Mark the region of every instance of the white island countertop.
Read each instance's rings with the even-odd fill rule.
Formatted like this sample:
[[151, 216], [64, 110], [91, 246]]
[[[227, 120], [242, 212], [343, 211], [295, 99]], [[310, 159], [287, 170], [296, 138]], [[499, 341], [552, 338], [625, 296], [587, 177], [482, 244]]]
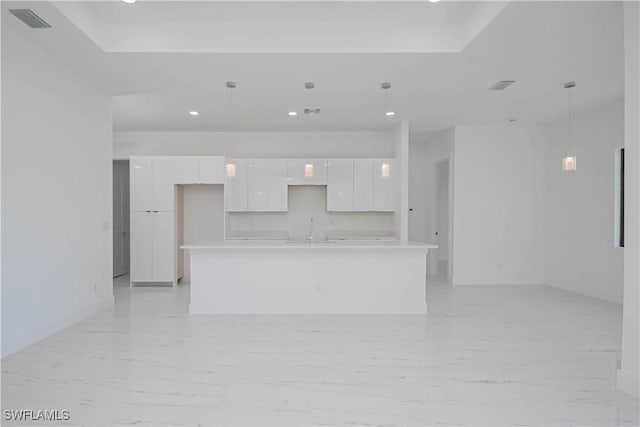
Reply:
[[194, 250], [221, 249], [330, 249], [432, 249], [439, 248], [435, 245], [421, 242], [409, 241], [367, 240], [347, 240], [321, 241], [309, 243], [296, 241], [256, 240], [227, 240], [223, 241], [216, 241], [181, 245], [181, 249]]

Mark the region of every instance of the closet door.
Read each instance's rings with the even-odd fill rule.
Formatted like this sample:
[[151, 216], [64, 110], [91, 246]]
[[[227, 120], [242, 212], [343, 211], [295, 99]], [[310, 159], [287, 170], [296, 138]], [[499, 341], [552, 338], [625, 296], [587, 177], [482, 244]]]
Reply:
[[153, 243], [152, 253], [153, 261], [153, 281], [160, 282], [173, 282], [176, 278], [175, 268], [176, 266], [176, 252], [175, 233], [174, 229], [175, 225], [175, 216], [174, 212], [159, 211], [159, 212], [150, 214], [152, 218], [153, 228], [153, 235], [152, 239]]
[[153, 218], [155, 214], [143, 211], [141, 212], [133, 211], [130, 217], [130, 278], [132, 282], [153, 281]]

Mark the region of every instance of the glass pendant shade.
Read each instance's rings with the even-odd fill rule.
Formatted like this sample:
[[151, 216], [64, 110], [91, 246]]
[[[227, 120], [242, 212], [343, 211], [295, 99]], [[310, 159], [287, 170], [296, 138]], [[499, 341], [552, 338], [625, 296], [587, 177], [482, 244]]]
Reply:
[[225, 166], [226, 177], [235, 177], [236, 175], [236, 164], [234, 163], [227, 163]]
[[563, 158], [562, 164], [562, 168], [564, 172], [572, 171], [576, 171], [577, 167], [577, 157], [574, 155], [567, 155], [567, 156]]
[[311, 163], [306, 163], [304, 167], [304, 177], [307, 178], [312, 178], [314, 173], [314, 165]]
[[385, 178], [389, 178], [390, 176], [390, 164], [388, 163], [382, 163], [381, 168], [381, 177]]

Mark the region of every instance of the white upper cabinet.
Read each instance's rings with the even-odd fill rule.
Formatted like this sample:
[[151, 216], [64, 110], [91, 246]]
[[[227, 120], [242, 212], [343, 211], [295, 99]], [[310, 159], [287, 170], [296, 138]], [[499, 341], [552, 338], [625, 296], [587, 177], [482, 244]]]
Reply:
[[354, 159], [328, 159], [328, 165], [327, 188], [327, 211], [354, 211]]
[[257, 159], [255, 160], [249, 160], [247, 164], [247, 210], [257, 212], [282, 212], [287, 211], [288, 207], [287, 160], [275, 159]]
[[225, 196], [225, 210], [231, 212], [242, 212], [247, 210], [247, 167], [248, 161], [245, 159], [230, 159], [228, 162], [229, 165], [235, 165], [233, 177], [225, 173], [225, 184], [224, 188]]
[[168, 156], [157, 156], [152, 158], [153, 171], [152, 176], [153, 178], [152, 183], [153, 199], [152, 210], [159, 211], [175, 211], [175, 192], [173, 174], [173, 158]]
[[260, 160], [249, 160], [247, 166], [247, 211], [269, 211], [269, 160], [262, 159]]
[[175, 184], [224, 184], [224, 156], [177, 156], [173, 158], [173, 178]]
[[204, 184], [224, 184], [225, 180], [225, 174], [224, 170], [225, 160], [223, 156], [204, 156], [198, 158], [199, 168], [199, 183]]
[[374, 200], [373, 211], [395, 211], [395, 163], [394, 159], [373, 159], [373, 178]]
[[130, 158], [130, 207], [131, 211], [175, 211], [174, 203], [173, 158], [168, 156], [143, 156]]
[[327, 185], [327, 171], [328, 167], [327, 163], [327, 159], [290, 159], [287, 161], [288, 167], [289, 185]]
[[152, 176], [152, 157], [130, 157], [130, 207], [131, 211], [143, 211], [152, 210], [152, 187], [153, 183]]
[[173, 158], [173, 168], [174, 184], [195, 184], [199, 183], [199, 157], [195, 156], [178, 156]]
[[327, 211], [370, 211], [391, 212], [395, 210], [395, 199], [394, 195], [395, 187], [394, 181], [395, 171], [395, 163], [393, 159], [330, 159], [328, 163], [327, 204]]
[[286, 160], [272, 159], [267, 162], [269, 162], [269, 204], [268, 202], [269, 211], [274, 212], [286, 212], [288, 209], [288, 184], [287, 180], [288, 176], [288, 165]]
[[374, 210], [374, 188], [373, 183], [374, 165], [372, 159], [354, 159], [354, 211], [370, 211]]

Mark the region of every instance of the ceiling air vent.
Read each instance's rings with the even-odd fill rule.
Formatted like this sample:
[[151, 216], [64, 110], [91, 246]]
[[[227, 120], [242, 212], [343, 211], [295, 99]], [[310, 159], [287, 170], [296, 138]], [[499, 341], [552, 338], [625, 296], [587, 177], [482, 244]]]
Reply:
[[49, 28], [52, 26], [46, 22], [30, 9], [14, 9], [10, 10], [10, 14], [11, 13], [27, 25], [32, 28]]
[[504, 81], [499, 81], [490, 87], [489, 90], [503, 90], [508, 87], [512, 84], [515, 83], [515, 80], [502, 80]]
[[320, 109], [318, 108], [305, 108], [304, 111], [305, 114], [312, 115], [316, 115], [320, 113]]

